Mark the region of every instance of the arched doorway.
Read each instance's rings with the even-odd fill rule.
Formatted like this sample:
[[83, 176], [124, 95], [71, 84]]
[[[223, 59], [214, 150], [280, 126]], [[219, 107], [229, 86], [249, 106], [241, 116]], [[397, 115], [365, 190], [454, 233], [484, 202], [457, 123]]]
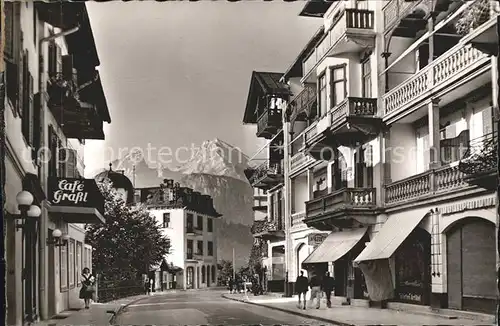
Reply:
[[395, 291], [397, 301], [426, 305], [430, 304], [431, 282], [431, 234], [417, 226], [405, 240], [397, 250], [395, 254]]
[[452, 309], [466, 310], [482, 312], [493, 314], [496, 309], [496, 271], [495, 262], [496, 260], [495, 225], [489, 221], [479, 218], [470, 217], [459, 221], [446, 232], [447, 256], [448, 307]]
[[303, 269], [302, 266], [302, 262], [306, 259], [309, 254], [308, 250], [308, 246], [305, 244], [303, 243], [298, 246], [296, 254], [297, 260], [297, 276], [301, 275], [300, 274], [300, 271], [304, 270], [304, 276], [308, 277], [307, 270]]
[[193, 289], [194, 272], [194, 268], [191, 266], [186, 268], [186, 287], [189, 289]]

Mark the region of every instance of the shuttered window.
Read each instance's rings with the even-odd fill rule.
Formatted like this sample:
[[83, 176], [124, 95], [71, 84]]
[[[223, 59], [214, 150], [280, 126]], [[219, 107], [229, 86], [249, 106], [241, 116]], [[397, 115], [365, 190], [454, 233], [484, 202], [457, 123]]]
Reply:
[[58, 138], [52, 125], [50, 125], [49, 128], [49, 147], [50, 153], [48, 153], [50, 160], [49, 159], [49, 164], [48, 175], [51, 177], [56, 177], [58, 176], [57, 172], [58, 168], [57, 162], [58, 148]]
[[48, 71], [49, 77], [52, 77], [56, 75], [57, 71], [57, 55], [58, 51], [57, 50], [57, 46], [54, 42], [50, 42], [48, 46]]
[[76, 150], [68, 148], [64, 149], [65, 153], [65, 176], [69, 178], [78, 178], [79, 174], [77, 168], [77, 154]]
[[22, 123], [22, 133], [28, 145], [32, 145], [33, 112], [32, 108], [33, 104], [33, 78], [30, 73], [28, 65], [29, 61], [29, 53], [26, 51], [23, 56], [22, 77], [23, 75], [22, 86], [22, 109], [21, 113]]

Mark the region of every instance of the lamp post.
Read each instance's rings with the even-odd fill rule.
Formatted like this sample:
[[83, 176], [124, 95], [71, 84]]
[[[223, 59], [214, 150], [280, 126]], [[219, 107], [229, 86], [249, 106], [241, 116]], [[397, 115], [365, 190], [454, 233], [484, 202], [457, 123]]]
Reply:
[[24, 290], [24, 303], [25, 309], [24, 313], [27, 322], [34, 322], [36, 319], [36, 275], [35, 270], [36, 260], [35, 249], [37, 233], [37, 223], [41, 213], [40, 207], [33, 205], [34, 199], [33, 195], [29, 191], [23, 190], [17, 194], [16, 199], [20, 213], [14, 217], [24, 222], [22, 223], [16, 223], [16, 230], [22, 229], [25, 241], [25, 255], [23, 265], [23, 273], [22, 277], [25, 283]]
[[62, 234], [62, 233], [59, 229], [55, 229], [52, 233], [52, 239], [47, 239], [47, 241], [46, 241], [48, 245], [53, 245], [58, 247], [67, 245], [69, 238], [70, 238], [68, 234]]

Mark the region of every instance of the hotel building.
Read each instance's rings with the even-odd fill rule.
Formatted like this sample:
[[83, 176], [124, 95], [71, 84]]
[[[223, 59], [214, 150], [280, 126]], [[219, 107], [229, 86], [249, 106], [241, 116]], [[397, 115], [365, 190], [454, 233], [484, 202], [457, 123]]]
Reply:
[[[275, 134], [283, 133], [284, 149], [284, 196], [283, 221], [285, 237], [279, 240], [285, 249], [285, 271], [291, 284], [301, 269], [322, 273], [329, 270], [336, 279], [335, 300], [349, 304], [401, 306], [426, 306], [493, 313], [496, 306], [495, 208], [497, 137], [497, 38], [495, 34], [498, 11], [495, 1], [480, 0], [463, 2], [449, 1], [356, 1], [328, 2], [308, 1], [299, 15], [318, 20], [319, 28], [279, 81], [288, 85], [291, 96], [278, 101], [278, 109], [282, 114], [282, 125]], [[274, 120], [261, 118], [257, 128], [265, 130]], [[265, 117], [272, 111], [270, 106], [260, 116]]]
[[204, 195], [189, 188], [183, 187], [171, 180], [167, 179], [158, 187], [135, 189], [135, 202], [144, 203], [161, 226], [163, 233], [170, 239], [171, 251], [158, 266], [149, 266], [149, 278], [154, 280], [154, 291], [161, 291], [171, 289], [199, 289], [217, 285], [217, 242], [216, 231], [221, 215], [214, 209], [213, 200], [209, 195]]
[[[92, 248], [84, 243], [84, 224], [103, 222], [103, 199], [93, 180], [83, 179], [83, 146], [86, 139], [104, 139], [103, 122], [111, 122], [98, 71], [99, 61], [85, 4], [81, 3], [5, 2], [1, 4], [5, 20], [4, 67], [5, 96], [2, 113], [6, 127], [1, 170], [5, 197], [4, 215], [5, 219], [6, 283], [6, 324], [20, 325], [50, 318], [63, 311], [83, 307], [83, 302], [78, 297], [81, 284], [81, 272], [84, 267], [92, 268]], [[64, 199], [70, 192], [75, 195], [74, 202]], [[91, 199], [92, 204], [84, 203], [81, 198]]]

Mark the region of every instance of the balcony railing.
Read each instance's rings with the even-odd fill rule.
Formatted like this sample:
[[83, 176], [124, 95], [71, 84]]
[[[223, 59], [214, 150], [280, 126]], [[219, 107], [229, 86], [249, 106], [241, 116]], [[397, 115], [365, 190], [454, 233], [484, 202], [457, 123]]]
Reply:
[[427, 95], [432, 91], [435, 92], [439, 88], [444, 87], [455, 81], [455, 78], [461, 74], [465, 75], [466, 71], [474, 67], [476, 63], [487, 59], [487, 55], [474, 48], [470, 45], [464, 45], [460, 43], [448, 51], [398, 86], [393, 89], [383, 96], [384, 110], [384, 114], [388, 115], [396, 112], [405, 110], [409, 104]]
[[193, 226], [187, 226], [186, 229], [186, 233], [189, 234], [194, 234], [199, 235], [203, 233], [204, 232], [198, 229]]
[[266, 109], [262, 115], [258, 118], [257, 125], [257, 136], [259, 137], [261, 136], [265, 138], [269, 138], [273, 135], [281, 128], [282, 124], [282, 113], [280, 109]]
[[306, 211], [307, 219], [314, 218], [314, 217], [329, 213], [334, 213], [343, 209], [353, 209], [360, 208], [364, 209], [369, 208], [374, 208], [376, 205], [376, 188], [345, 188], [340, 190], [306, 202]]
[[367, 98], [349, 97], [340, 104], [332, 110], [330, 114], [331, 120], [331, 126], [334, 126], [340, 122], [345, 118], [350, 116], [361, 117], [374, 117], [377, 113], [377, 99]]
[[422, 2], [422, 0], [413, 1], [399, 0], [392, 0], [383, 8], [384, 26], [384, 30], [387, 30], [394, 25], [401, 19], [407, 15], [412, 9]]
[[315, 161], [312, 157], [309, 156], [304, 154], [303, 152], [300, 152], [291, 157], [290, 164], [290, 171], [293, 172], [306, 166]]
[[465, 181], [466, 175], [459, 170], [458, 165], [453, 165], [430, 170], [425, 172], [390, 184], [385, 187], [385, 200], [386, 204], [393, 204], [411, 201], [428, 197], [432, 197], [439, 194], [446, 193], [452, 190], [464, 188], [469, 184]]
[[254, 171], [249, 181], [251, 184], [255, 184], [265, 178], [269, 175], [280, 175], [283, 173], [282, 164], [281, 162], [277, 163], [272, 163], [267, 160], [266, 161], [258, 166]]
[[312, 112], [311, 111], [317, 99], [316, 86], [315, 84], [306, 84], [303, 90], [292, 99], [290, 103], [290, 106], [292, 109], [291, 115], [293, 120], [299, 116], [305, 115], [310, 116]]
[[346, 33], [350, 29], [374, 30], [374, 12], [369, 10], [350, 9], [346, 9], [340, 13], [340, 17], [330, 30], [326, 36], [308, 57], [303, 61], [303, 70], [304, 76], [307, 76], [311, 71], [328, 53]]
[[459, 170], [467, 174], [471, 175], [491, 172], [496, 170], [498, 164], [497, 160], [498, 144], [498, 140], [496, 132], [493, 132], [477, 138], [470, 141], [468, 148], [459, 164]]

